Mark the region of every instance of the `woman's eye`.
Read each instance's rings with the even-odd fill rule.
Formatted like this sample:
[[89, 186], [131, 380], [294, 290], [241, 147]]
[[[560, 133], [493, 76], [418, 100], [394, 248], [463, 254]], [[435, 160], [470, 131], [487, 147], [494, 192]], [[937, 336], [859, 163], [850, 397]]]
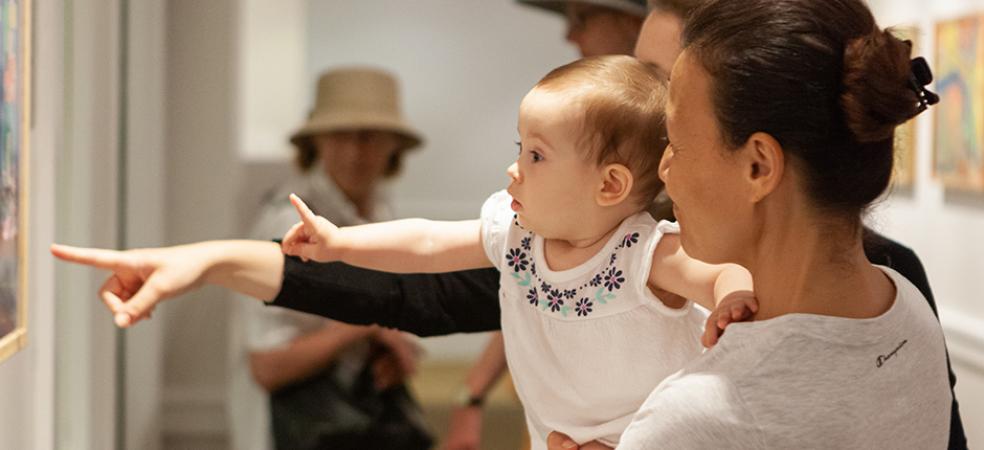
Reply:
[[534, 151], [531, 152], [533, 162], [538, 162], [543, 160], [543, 158], [538, 152]]
[[519, 141], [515, 142], [515, 143], [517, 147], [517, 153], [520, 153], [520, 155], [522, 151], [522, 147], [521, 142], [517, 142]]

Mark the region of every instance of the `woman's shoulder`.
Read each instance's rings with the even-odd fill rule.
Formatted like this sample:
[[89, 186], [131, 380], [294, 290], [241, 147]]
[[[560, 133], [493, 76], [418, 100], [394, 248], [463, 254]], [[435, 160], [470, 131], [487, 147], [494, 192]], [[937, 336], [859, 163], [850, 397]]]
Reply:
[[640, 409], [620, 440], [619, 449], [678, 448], [769, 448], [764, 443], [755, 415], [748, 409], [743, 399], [744, 392], [735, 381], [735, 374], [725, 370], [716, 370], [712, 365], [702, 365], [698, 363], [667, 378], [655, 389]]

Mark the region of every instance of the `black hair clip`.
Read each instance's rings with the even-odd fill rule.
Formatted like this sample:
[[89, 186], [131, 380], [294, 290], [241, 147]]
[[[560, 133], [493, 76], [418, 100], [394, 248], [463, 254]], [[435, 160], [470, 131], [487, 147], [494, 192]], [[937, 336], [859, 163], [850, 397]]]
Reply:
[[917, 57], [911, 61], [911, 69], [909, 79], [910, 87], [916, 94], [918, 98], [918, 107], [917, 114], [921, 113], [926, 110], [928, 106], [937, 104], [941, 98], [935, 93], [928, 90], [925, 86], [929, 85], [933, 80], [933, 74], [924, 57]]

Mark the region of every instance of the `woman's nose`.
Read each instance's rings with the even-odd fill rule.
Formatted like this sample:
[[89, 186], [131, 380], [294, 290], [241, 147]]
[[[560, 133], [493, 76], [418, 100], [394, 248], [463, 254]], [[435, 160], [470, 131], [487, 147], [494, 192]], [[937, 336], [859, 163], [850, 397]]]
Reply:
[[659, 177], [661, 181], [665, 184], [667, 183], [668, 173], [671, 157], [672, 159], [672, 147], [668, 145], [664, 151], [660, 163], [658, 170]]

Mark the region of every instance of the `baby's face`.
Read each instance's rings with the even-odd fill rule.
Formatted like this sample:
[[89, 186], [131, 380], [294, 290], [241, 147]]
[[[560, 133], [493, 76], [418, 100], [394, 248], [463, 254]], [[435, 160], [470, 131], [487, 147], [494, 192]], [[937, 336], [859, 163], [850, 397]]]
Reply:
[[521, 103], [519, 117], [520, 150], [517, 161], [506, 170], [511, 180], [508, 190], [514, 201], [512, 206], [523, 226], [547, 238], [570, 239], [580, 231], [578, 226], [596, 204], [595, 193], [601, 178], [601, 168], [587, 157], [588, 152], [581, 148], [583, 110], [580, 105], [570, 100], [571, 95], [534, 88]]

